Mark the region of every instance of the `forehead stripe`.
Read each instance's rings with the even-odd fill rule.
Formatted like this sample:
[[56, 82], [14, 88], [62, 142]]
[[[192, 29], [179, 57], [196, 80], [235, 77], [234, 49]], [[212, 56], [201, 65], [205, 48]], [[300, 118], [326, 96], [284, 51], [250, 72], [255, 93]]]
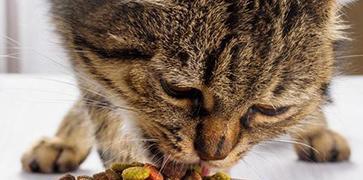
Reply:
[[219, 58], [222, 52], [223, 52], [227, 45], [232, 39], [235, 35], [236, 34], [228, 34], [223, 38], [221, 43], [219, 47], [211, 52], [207, 57], [205, 62], [205, 70], [203, 80], [204, 78], [204, 83], [207, 85], [209, 85], [213, 78], [213, 73], [216, 68], [216, 65]]
[[291, 4], [287, 11], [285, 15], [283, 31], [283, 36], [287, 36], [290, 32], [294, 26], [297, 22], [297, 20], [299, 12], [298, 2], [292, 1], [291, 0]]

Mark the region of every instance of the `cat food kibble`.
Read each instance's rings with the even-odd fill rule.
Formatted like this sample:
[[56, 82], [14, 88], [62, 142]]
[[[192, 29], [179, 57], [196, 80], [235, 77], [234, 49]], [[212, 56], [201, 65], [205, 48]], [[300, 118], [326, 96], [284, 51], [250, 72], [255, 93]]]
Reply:
[[68, 174], [64, 176], [59, 179], [60, 180], [75, 180], [77, 179], [73, 176], [69, 174]]
[[[201, 173], [201, 169], [199, 166], [195, 166], [191, 167], [185, 171], [184, 175], [181, 175], [181, 173], [173, 172], [171, 173], [170, 170], [174, 168], [167, 167], [168, 165], [163, 168], [162, 173], [154, 166], [150, 164], [146, 164], [138, 163], [126, 164], [118, 163], [112, 165], [111, 168], [103, 172], [95, 174], [92, 177], [88, 176], [81, 176], [75, 177], [69, 174], [59, 179], [62, 180], [157, 180], [172, 179], [195, 180], [229, 180], [231, 179], [227, 174], [223, 173], [217, 173], [212, 176], [202, 177]], [[167, 174], [164, 174], [164, 170], [169, 170]], [[176, 176], [171, 177], [171, 174], [174, 174]], [[178, 170], [184, 169], [186, 168], [182, 167]]]
[[157, 180], [162, 180], [164, 179], [163, 176], [156, 167], [150, 164], [145, 164], [145, 169], [146, 167], [149, 171], [150, 173], [150, 177], [149, 175], [148, 179]]
[[124, 170], [131, 167], [142, 167], [145, 165], [141, 163], [134, 163], [128, 164], [120, 163], [116, 163], [112, 165], [111, 168], [113, 171], [121, 175]]
[[187, 166], [183, 164], [179, 164], [173, 161], [169, 161], [163, 166], [162, 173], [167, 180], [167, 178], [172, 179], [179, 179], [183, 178], [183, 177], [186, 173], [188, 169], [188, 167]]
[[122, 178], [125, 180], [143, 180], [147, 179], [150, 175], [150, 170], [144, 167], [130, 167], [132, 168], [125, 169], [122, 173]]
[[230, 176], [224, 173], [220, 172], [216, 173], [215, 175], [203, 178], [206, 180], [229, 180], [231, 179]]
[[118, 174], [114, 171], [111, 169], [107, 169], [105, 172], [108, 178], [108, 179], [113, 180], [122, 180], [122, 177], [118, 176], [120, 175]]
[[80, 176], [76, 178], [78, 179], [76, 180], [93, 180], [95, 179], [89, 176]]
[[203, 180], [202, 176], [197, 171], [193, 170], [189, 171], [187, 173], [183, 178], [183, 180]]

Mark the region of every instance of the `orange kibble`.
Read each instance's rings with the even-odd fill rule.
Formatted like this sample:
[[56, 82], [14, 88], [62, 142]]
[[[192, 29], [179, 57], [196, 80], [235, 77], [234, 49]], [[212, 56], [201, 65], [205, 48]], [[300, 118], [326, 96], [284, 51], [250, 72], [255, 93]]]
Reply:
[[150, 175], [147, 180], [163, 180], [163, 178], [162, 174], [158, 171], [156, 167], [150, 164], [145, 164], [145, 166], [144, 167], [148, 169], [149, 169], [150, 173]]

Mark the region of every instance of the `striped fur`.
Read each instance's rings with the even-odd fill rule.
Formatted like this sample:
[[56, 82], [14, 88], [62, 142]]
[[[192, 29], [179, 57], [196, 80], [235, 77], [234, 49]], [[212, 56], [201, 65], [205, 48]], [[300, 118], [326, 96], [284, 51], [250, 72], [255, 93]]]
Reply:
[[[52, 0], [52, 11], [57, 28], [64, 39], [65, 47], [69, 49], [82, 94], [83, 108], [90, 117], [99, 151], [106, 165], [116, 161], [149, 161], [159, 165], [166, 160], [184, 164], [198, 163], [202, 158], [210, 167], [219, 168], [232, 167], [252, 146], [262, 141], [287, 133], [291, 133], [299, 127], [303, 127], [303, 131], [299, 133], [306, 137], [320, 133], [331, 134], [330, 138], [339, 140], [338, 146], [345, 150], [333, 157], [338, 160], [346, 160], [349, 156], [349, 149], [344, 139], [337, 134], [333, 134], [323, 125], [316, 127], [305, 126], [305, 121], [316, 118], [321, 125], [325, 121], [320, 111], [326, 99], [328, 87], [334, 71], [334, 42], [343, 38], [340, 28], [338, 14], [339, 4], [333, 0], [209, 0], [184, 1], [180, 0]], [[121, 128], [126, 121], [131, 121], [135, 130], [127, 135], [140, 139], [139, 143], [123, 141]], [[258, 105], [277, 107], [287, 107], [278, 116], [266, 115], [252, 108]], [[120, 107], [131, 109], [131, 119], [122, 118]], [[175, 97], [170, 96], [176, 93], [188, 94]], [[330, 160], [317, 157], [317, 161]], [[86, 100], [102, 103], [97, 105]]]

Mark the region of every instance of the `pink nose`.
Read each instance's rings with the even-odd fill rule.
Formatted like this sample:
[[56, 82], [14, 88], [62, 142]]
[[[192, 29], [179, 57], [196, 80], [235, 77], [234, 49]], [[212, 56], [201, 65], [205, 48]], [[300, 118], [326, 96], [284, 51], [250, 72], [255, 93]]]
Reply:
[[196, 138], [194, 142], [194, 146], [200, 158], [205, 161], [222, 160], [226, 158], [230, 153], [236, 145], [238, 141], [240, 129], [239, 123], [238, 121], [234, 122], [230, 122], [223, 119], [216, 118], [214, 119], [207, 119], [197, 125], [196, 130]]

